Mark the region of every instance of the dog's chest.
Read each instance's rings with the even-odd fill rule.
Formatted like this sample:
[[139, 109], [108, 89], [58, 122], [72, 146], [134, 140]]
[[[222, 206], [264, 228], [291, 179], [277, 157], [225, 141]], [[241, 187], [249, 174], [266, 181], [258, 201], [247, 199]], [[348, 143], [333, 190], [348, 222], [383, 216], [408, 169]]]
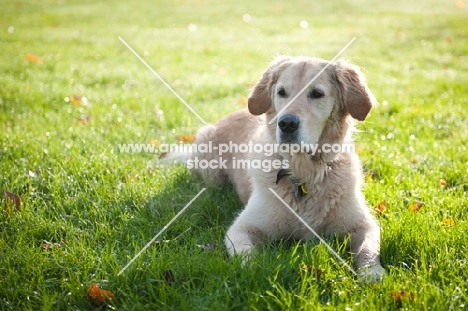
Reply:
[[[326, 221], [328, 215], [335, 202], [324, 196], [320, 186], [307, 187], [306, 194], [299, 198], [295, 192], [297, 190], [295, 185], [291, 184], [285, 190], [282, 194], [284, 201], [292, 210], [292, 211], [286, 206], [284, 204], [276, 206], [278, 210], [274, 213], [274, 217], [277, 222], [279, 222], [279, 228], [282, 228], [283, 234], [294, 238], [301, 239], [309, 237], [311, 234], [310, 230], [303, 224], [305, 223], [314, 230], [321, 231], [321, 229], [327, 226]], [[278, 214], [283, 216], [278, 218]]]

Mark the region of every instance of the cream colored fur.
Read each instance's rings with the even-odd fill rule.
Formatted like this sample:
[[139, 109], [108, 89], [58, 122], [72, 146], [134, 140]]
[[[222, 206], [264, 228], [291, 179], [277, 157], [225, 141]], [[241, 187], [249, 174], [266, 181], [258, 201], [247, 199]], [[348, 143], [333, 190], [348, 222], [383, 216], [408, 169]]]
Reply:
[[[210, 182], [229, 181], [235, 188], [245, 206], [227, 232], [225, 241], [229, 254], [246, 255], [266, 239], [280, 240], [285, 238], [308, 239], [313, 235], [269, 189], [270, 187], [320, 235], [335, 234], [343, 238], [350, 236], [351, 251], [360, 275], [365, 281], [374, 282], [380, 280], [385, 271], [380, 264], [379, 250], [380, 246], [380, 233], [378, 224], [371, 214], [361, 191], [361, 165], [356, 153], [320, 153], [312, 155], [306, 153], [284, 154], [275, 154], [269, 157], [263, 154], [230, 153], [222, 155], [227, 161], [228, 169], [194, 170]], [[283, 143], [287, 134], [283, 133], [278, 124], [280, 117], [268, 126], [268, 122], [328, 63], [321, 59], [301, 57], [279, 57], [272, 62], [254, 88], [249, 98], [249, 109], [232, 113], [215, 124], [204, 127], [197, 133], [196, 144], [211, 142], [216, 146], [221, 143], [246, 143], [250, 141], [263, 144]], [[354, 120], [364, 120], [375, 101], [357, 67], [346, 62], [337, 62], [330, 65], [280, 116], [289, 115], [296, 116], [301, 122], [293, 137], [296, 143], [316, 143], [320, 146], [327, 143], [350, 143]], [[284, 159], [289, 161], [292, 176], [283, 178], [276, 184], [278, 170], [266, 171], [259, 169], [242, 170], [230, 168], [234, 159], [267, 160]], [[295, 188], [292, 179], [306, 185], [307, 193], [302, 199], [295, 196]], [[218, 154], [193, 153], [185, 157], [204, 159], [218, 159]]]

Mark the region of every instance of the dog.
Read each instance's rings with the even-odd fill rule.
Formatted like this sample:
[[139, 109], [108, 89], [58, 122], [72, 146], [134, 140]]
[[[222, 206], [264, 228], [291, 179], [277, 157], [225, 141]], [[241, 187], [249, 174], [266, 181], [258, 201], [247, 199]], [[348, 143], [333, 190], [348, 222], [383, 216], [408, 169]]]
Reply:
[[[321, 235], [336, 235], [342, 238], [350, 237], [350, 246], [359, 277], [367, 282], [379, 282], [385, 273], [380, 263], [380, 229], [375, 218], [371, 214], [361, 191], [362, 169], [358, 156], [353, 152], [344, 152], [335, 148], [324, 153], [326, 146], [352, 145], [352, 134], [355, 122], [365, 120], [376, 101], [358, 67], [345, 61], [330, 62], [316, 58], [280, 56], [275, 58], [254, 86], [248, 99], [248, 109], [232, 113], [213, 125], [208, 125], [200, 129], [196, 135], [195, 146], [211, 145], [211, 152], [196, 150], [183, 153], [166, 155], [166, 159], [186, 161], [190, 168], [211, 183], [231, 183], [245, 206], [227, 232], [225, 242], [229, 255], [242, 255], [248, 258], [248, 254], [266, 240], [295, 239], [304, 240], [312, 237], [311, 229]], [[237, 148], [231, 148], [219, 156], [221, 148], [227, 146], [242, 146], [255, 146], [280, 145], [274, 152], [246, 152]], [[310, 150], [293, 150], [292, 146], [300, 144], [306, 146], [316, 146], [315, 153]], [[256, 167], [246, 167], [245, 163], [256, 163]], [[205, 161], [205, 166], [195, 166], [201, 161]], [[300, 220], [285, 204], [292, 208]], [[213, 165], [221, 160], [223, 165]], [[263, 167], [264, 163], [274, 164]]]

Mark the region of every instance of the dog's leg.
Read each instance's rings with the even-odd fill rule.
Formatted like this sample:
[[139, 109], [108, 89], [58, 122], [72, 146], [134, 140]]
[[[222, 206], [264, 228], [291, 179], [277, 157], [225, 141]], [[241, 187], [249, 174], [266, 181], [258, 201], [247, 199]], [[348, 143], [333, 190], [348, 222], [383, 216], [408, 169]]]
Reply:
[[380, 229], [373, 219], [367, 219], [365, 223], [355, 230], [351, 231], [351, 249], [355, 262], [355, 264], [358, 269], [358, 275], [364, 282], [373, 283], [380, 281], [386, 272], [382, 267], [380, 263], [380, 257], [379, 253], [380, 249]]
[[262, 241], [264, 237], [263, 232], [259, 228], [245, 220], [249, 219], [246, 214], [249, 213], [245, 210], [244, 210], [229, 229], [226, 236], [225, 241], [228, 253], [232, 256], [236, 254], [246, 256], [252, 251], [254, 247], [258, 246]]

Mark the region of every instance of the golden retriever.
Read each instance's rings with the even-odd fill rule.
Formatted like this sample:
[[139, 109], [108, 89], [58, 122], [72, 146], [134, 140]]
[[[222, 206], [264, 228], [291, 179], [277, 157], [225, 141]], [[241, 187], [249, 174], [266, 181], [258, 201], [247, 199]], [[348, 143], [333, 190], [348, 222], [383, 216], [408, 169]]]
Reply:
[[[245, 206], [227, 232], [225, 241], [229, 254], [246, 255], [266, 239], [276, 240], [285, 238], [306, 239], [312, 237], [312, 232], [284, 204], [288, 205], [319, 235], [337, 235], [343, 238], [350, 236], [351, 251], [360, 277], [369, 282], [379, 281], [385, 272], [380, 263], [380, 228], [371, 214], [361, 191], [362, 173], [359, 159], [355, 153], [329, 147], [352, 145], [351, 134], [355, 120], [364, 121], [376, 100], [368, 88], [362, 75], [357, 67], [345, 61], [331, 63], [317, 58], [280, 56], [274, 60], [254, 87], [248, 100], [248, 109], [233, 113], [220, 120], [217, 124], [202, 127], [196, 135], [195, 145], [211, 145], [211, 150], [196, 150], [183, 154], [170, 154], [165, 158], [185, 160], [191, 169], [210, 182], [231, 182]], [[293, 144], [305, 146], [315, 146], [315, 149], [292, 149]], [[268, 145], [281, 146], [275, 149], [259, 148]], [[271, 190], [283, 199], [283, 203]], [[235, 148], [243, 144], [243, 148]]]

